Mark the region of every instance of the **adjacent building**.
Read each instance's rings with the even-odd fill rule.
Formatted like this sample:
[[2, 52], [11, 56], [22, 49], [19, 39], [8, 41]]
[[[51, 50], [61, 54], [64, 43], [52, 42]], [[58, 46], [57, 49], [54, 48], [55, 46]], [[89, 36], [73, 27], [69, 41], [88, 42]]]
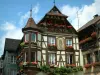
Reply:
[[3, 60], [1, 56], [0, 59], [0, 75], [4, 75], [2, 74], [3, 72]]
[[73, 27], [69, 22], [67, 19], [69, 17], [61, 13], [59, 9], [54, 5], [52, 9], [47, 13], [45, 15], [40, 21], [37, 25], [32, 17], [32, 10], [30, 10], [30, 16], [25, 27], [22, 30], [22, 31], [24, 35], [22, 40], [19, 46], [18, 47], [18, 51], [17, 49], [18, 54], [17, 58], [17, 62], [20, 72], [22, 69], [24, 73], [28, 75], [36, 75], [37, 71], [34, 71], [42, 65], [49, 65], [51, 67], [55, 67], [68, 66], [70, 65], [75, 66], [79, 66], [80, 64], [80, 53], [79, 48], [78, 35], [74, 28]]
[[95, 15], [93, 19], [88, 22], [78, 30], [79, 37], [79, 41], [80, 49], [82, 50], [84, 65], [85, 69], [85, 73], [88, 75], [91, 75], [93, 73], [97, 75], [99, 75], [100, 73], [100, 16], [99, 15]]
[[17, 70], [16, 57], [16, 50], [20, 42], [20, 40], [13, 39], [7, 38], [5, 40], [4, 52], [3, 55], [3, 75], [16, 75], [17, 74]]

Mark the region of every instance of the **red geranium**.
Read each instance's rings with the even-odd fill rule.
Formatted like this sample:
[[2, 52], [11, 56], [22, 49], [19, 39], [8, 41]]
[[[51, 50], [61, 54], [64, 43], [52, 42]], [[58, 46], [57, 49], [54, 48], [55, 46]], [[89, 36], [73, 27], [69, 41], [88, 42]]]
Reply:
[[87, 68], [91, 67], [93, 65], [89, 64], [85, 64], [84, 67]]
[[37, 62], [30, 62], [33, 64], [37, 64]]

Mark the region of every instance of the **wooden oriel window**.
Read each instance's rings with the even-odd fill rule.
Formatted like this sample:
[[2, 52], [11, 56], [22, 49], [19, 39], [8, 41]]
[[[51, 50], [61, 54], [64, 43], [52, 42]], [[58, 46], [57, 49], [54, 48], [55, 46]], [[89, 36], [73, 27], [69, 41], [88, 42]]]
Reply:
[[66, 46], [72, 46], [72, 39], [66, 39]]
[[48, 37], [48, 44], [51, 45], [55, 45], [55, 37]]
[[50, 53], [49, 56], [49, 64], [55, 64], [56, 63], [56, 59], [55, 61], [56, 57], [56, 54], [54, 53]]
[[32, 42], [36, 42], [36, 33], [32, 33], [31, 36], [31, 40]]
[[25, 42], [28, 42], [29, 40], [29, 34], [27, 34], [29, 33], [25, 34]]

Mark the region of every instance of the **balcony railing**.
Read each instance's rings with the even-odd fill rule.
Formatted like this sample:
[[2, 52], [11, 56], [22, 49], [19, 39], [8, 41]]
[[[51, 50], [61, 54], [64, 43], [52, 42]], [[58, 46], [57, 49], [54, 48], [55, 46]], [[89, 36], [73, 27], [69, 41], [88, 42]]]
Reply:
[[91, 40], [96, 37], [97, 33], [96, 32], [92, 32], [90, 37], [88, 37], [80, 41], [79, 44], [82, 44], [87, 42]]
[[98, 47], [98, 43], [97, 45], [96, 41], [92, 41], [94, 42], [87, 43], [80, 46], [82, 50], [86, 50], [91, 49]]

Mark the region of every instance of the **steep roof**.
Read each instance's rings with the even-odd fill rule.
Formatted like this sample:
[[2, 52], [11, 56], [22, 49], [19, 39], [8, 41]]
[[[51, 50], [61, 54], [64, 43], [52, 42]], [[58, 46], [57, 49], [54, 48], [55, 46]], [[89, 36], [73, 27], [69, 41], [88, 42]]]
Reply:
[[33, 28], [37, 28], [35, 21], [34, 22], [33, 18], [29, 18], [25, 27], [23, 28], [30, 28], [28, 27]]
[[22, 31], [30, 29], [34, 30], [32, 29], [37, 30], [39, 30], [33, 18], [31, 17], [30, 17], [27, 22], [26, 26], [23, 28], [22, 27]]
[[16, 51], [17, 48], [20, 42], [20, 40], [16, 39], [14, 39], [6, 38], [5, 43], [4, 51]]
[[54, 5], [54, 7], [46, 14], [49, 15], [53, 15], [65, 17], [67, 17], [65, 18], [69, 17], [61, 13], [59, 9]]
[[19, 44], [20, 44], [20, 40], [16, 39], [6, 38], [5, 41], [4, 52], [2, 56], [2, 60], [3, 58], [4, 60], [6, 51], [11, 52], [16, 52], [16, 50]]
[[98, 22], [99, 20], [100, 22], [100, 16], [95, 16], [97, 17], [93, 17], [95, 18], [91, 20], [84, 25], [79, 29], [78, 28], [78, 32], [94, 24]]

